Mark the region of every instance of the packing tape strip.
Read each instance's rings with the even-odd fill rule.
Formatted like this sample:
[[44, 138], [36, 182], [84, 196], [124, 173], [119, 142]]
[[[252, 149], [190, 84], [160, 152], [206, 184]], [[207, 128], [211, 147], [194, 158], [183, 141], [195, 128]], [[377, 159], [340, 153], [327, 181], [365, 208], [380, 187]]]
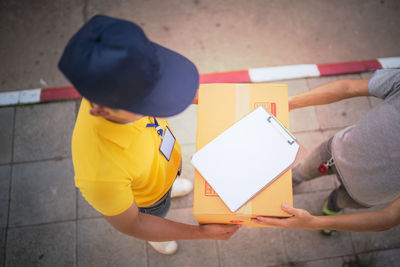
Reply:
[[[237, 121], [241, 119], [246, 115], [248, 114], [250, 105], [250, 84], [237, 84], [236, 86], [235, 95], [236, 105], [235, 121]], [[252, 207], [251, 200], [246, 203], [246, 204], [236, 211], [236, 213], [245, 214], [252, 214]]]
[[235, 96], [235, 101], [236, 111], [235, 122], [236, 122], [245, 116], [249, 112], [250, 100], [250, 85], [248, 84], [238, 84], [236, 85]]

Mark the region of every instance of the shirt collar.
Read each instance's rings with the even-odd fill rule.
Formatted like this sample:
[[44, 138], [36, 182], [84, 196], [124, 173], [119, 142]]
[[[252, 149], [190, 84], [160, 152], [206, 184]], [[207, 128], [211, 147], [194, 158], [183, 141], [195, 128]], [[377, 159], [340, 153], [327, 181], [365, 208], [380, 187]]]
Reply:
[[148, 117], [144, 117], [132, 123], [124, 124], [120, 124], [109, 121], [103, 118], [96, 118], [100, 120], [96, 128], [99, 135], [115, 143], [121, 147], [125, 149], [129, 147], [133, 140], [135, 136], [143, 131], [145, 125], [148, 121]]
[[90, 108], [90, 103], [86, 100], [81, 100], [86, 102], [87, 107], [85, 111], [89, 119], [97, 133], [102, 137], [116, 144], [124, 149], [128, 148], [134, 139], [135, 135], [139, 134], [145, 129], [146, 125], [149, 121], [149, 117], [145, 116], [138, 120], [131, 123], [125, 124], [121, 124], [112, 122], [105, 119], [101, 117], [96, 117], [89, 114]]

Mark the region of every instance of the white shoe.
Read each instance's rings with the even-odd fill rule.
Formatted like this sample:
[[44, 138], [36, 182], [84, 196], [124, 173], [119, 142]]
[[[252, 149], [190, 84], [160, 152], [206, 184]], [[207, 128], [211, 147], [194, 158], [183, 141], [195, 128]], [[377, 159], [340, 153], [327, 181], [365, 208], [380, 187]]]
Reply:
[[158, 252], [162, 254], [168, 255], [172, 255], [173, 254], [177, 251], [178, 247], [178, 245], [176, 241], [157, 242], [153, 242], [149, 241], [147, 242]]
[[187, 179], [181, 178], [176, 178], [174, 183], [173, 184], [171, 192], [171, 198], [183, 196], [189, 193], [193, 190], [193, 183]]

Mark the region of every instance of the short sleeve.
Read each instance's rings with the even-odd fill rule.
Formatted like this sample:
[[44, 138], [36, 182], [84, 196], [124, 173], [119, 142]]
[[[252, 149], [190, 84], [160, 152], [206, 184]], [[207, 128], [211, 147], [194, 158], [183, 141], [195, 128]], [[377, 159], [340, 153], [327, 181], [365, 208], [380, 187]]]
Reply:
[[370, 79], [368, 85], [368, 90], [370, 94], [379, 98], [384, 99], [392, 96], [400, 91], [400, 70], [396, 69], [385, 69], [383, 70], [377, 70], [374, 74]]
[[79, 188], [84, 198], [98, 211], [102, 214], [108, 216], [114, 216], [119, 214], [123, 212], [129, 208], [132, 204], [134, 200], [133, 194], [129, 184], [122, 181], [121, 182], [101, 181], [89, 181], [81, 180]]

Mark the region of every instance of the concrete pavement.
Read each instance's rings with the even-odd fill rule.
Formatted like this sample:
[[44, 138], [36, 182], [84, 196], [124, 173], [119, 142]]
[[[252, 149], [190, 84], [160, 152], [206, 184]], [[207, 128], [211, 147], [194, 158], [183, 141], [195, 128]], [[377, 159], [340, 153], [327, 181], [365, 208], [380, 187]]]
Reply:
[[87, 19], [98, 13], [114, 16], [134, 21], [141, 25], [150, 39], [180, 52], [195, 62], [201, 73], [208, 73], [280, 65], [330, 63], [398, 56], [400, 55], [400, 18], [399, 14], [400, 2], [396, 0], [343, 0], [331, 1], [309, 0], [305, 1], [285, 0], [255, 0], [251, 1], [237, 0], [168, 0], [164, 1], [152, 0], [116, 0], [112, 1], [96, 0], [2, 0], [0, 4], [0, 56], [2, 63], [0, 70], [0, 91], [8, 91], [18, 89], [50, 87], [69, 85], [66, 80], [57, 69], [57, 63], [68, 40]]
[[[158, 255], [143, 241], [125, 236], [112, 229], [97, 212], [90, 207], [74, 187], [70, 147], [70, 140], [79, 101], [68, 101], [56, 103], [0, 108], [0, 264], [7, 266], [247, 266], [341, 266], [345, 263], [375, 262], [375, 266], [398, 266], [400, 261], [400, 227], [380, 233], [354, 233], [338, 232], [334, 237], [325, 237], [314, 231], [249, 228], [241, 229], [230, 241], [179, 241], [180, 249], [174, 256]], [[0, 70], [0, 91], [28, 88], [69, 85], [56, 68], [58, 60], [67, 41], [83, 22], [96, 13], [112, 15], [136, 21], [141, 25], [151, 39], [183, 53], [196, 63], [201, 73], [235, 70], [276, 65], [348, 61], [400, 55], [400, 32], [399, 2], [394, 0], [341, 1], [213, 1], [209, 0], [179, 1], [130, 1], [58, 0], [22, 1], [3, 0], [0, 5], [0, 56], [2, 63]], [[324, 106], [304, 108], [291, 112], [291, 129], [302, 143], [310, 149], [344, 127], [353, 123], [380, 101], [373, 98], [362, 97]], [[193, 180], [193, 169], [189, 163], [190, 155], [195, 152], [196, 106], [190, 106], [185, 112], [171, 119], [170, 123], [182, 146], [184, 159], [183, 175]], [[331, 176], [303, 184], [296, 189], [294, 201], [296, 207], [305, 208], [315, 214], [319, 213], [323, 200], [337, 184], [336, 178]], [[183, 222], [196, 223], [191, 211], [192, 195], [173, 200], [169, 218]], [[285, 81], [289, 86], [290, 95], [302, 92], [324, 82], [342, 77], [327, 77]], [[361, 78], [358, 74], [345, 77]]]

